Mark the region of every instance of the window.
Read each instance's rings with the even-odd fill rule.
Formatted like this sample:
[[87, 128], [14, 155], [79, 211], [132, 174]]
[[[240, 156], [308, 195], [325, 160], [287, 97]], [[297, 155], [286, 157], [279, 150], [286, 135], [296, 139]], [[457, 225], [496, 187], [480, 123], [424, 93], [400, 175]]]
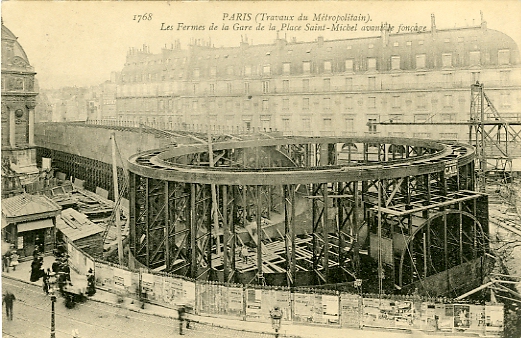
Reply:
[[285, 93], [289, 92], [289, 80], [283, 80], [283, 92], [287, 92]]
[[305, 92], [309, 92], [309, 79], [304, 79], [302, 80], [303, 90]]
[[449, 85], [447, 84], [452, 84], [453, 82], [453, 73], [444, 73], [443, 76], [443, 80], [444, 84]]
[[475, 83], [480, 80], [480, 72], [472, 72], [471, 75], [471, 83]]
[[376, 70], [376, 58], [367, 58], [367, 69], [368, 71], [372, 71]]
[[499, 50], [498, 53], [498, 64], [501, 65], [508, 65], [510, 62], [510, 50], [506, 49], [502, 50]]
[[395, 95], [394, 97], [393, 95], [392, 104], [392, 108], [400, 108], [401, 106], [401, 101], [402, 101], [400, 96], [399, 95]]
[[475, 66], [480, 65], [480, 51], [472, 51], [470, 52], [469, 65], [471, 66]]
[[345, 105], [346, 109], [353, 109], [353, 97], [349, 97], [351, 96], [345, 98]]
[[368, 47], [368, 49], [373, 49], [374, 48], [374, 44], [369, 44]]
[[250, 84], [249, 82], [245, 82], [244, 85], [244, 92], [245, 94], [249, 94], [250, 90]]
[[311, 128], [311, 121], [310, 117], [303, 117], [302, 120], [302, 125], [304, 130], [310, 130]]
[[401, 85], [402, 83], [402, 79], [400, 75], [392, 75], [391, 78], [391, 89], [398, 89], [402, 87]]
[[411, 46], [412, 45], [412, 41], [407, 41], [406, 44], [406, 46]]
[[372, 134], [376, 133], [377, 131], [377, 125], [376, 123], [378, 122], [376, 117], [368, 117], [368, 123], [367, 121], [368, 128], [368, 132]]
[[232, 103], [234, 103], [230, 100], [227, 100], [225, 104], [225, 108], [227, 111], [231, 111], [233, 107]]
[[196, 100], [192, 101], [192, 108], [193, 110], [197, 110], [198, 108], [198, 102], [199, 101]]
[[508, 85], [510, 82], [510, 71], [500, 71], [500, 84], [503, 85]]
[[368, 89], [372, 90], [376, 89], [376, 77], [368, 77]]
[[403, 114], [390, 114], [389, 116], [391, 124], [393, 122], [398, 122], [403, 120]]
[[455, 122], [455, 114], [448, 114], [444, 113], [440, 115], [442, 123], [443, 122]]
[[446, 54], [442, 54], [442, 67], [452, 67], [452, 54], [450, 53], [444, 53]]
[[326, 91], [330, 91], [330, 80], [331, 79], [327, 78], [323, 80], [323, 90]]
[[215, 77], [217, 72], [217, 68], [214, 66], [210, 68], [210, 75], [211, 77]]
[[311, 62], [307, 61], [304, 61], [303, 64], [303, 73], [305, 74], [309, 74], [311, 69]]
[[372, 109], [376, 108], [376, 97], [369, 97], [367, 102], [368, 108]]
[[426, 105], [426, 98], [425, 94], [421, 94], [417, 95], [417, 108], [421, 109], [425, 109]]
[[282, 109], [285, 110], [289, 110], [289, 100], [288, 98], [284, 98], [282, 101], [283, 105], [282, 103]]
[[290, 65], [292, 64], [288, 63], [283, 63], [283, 74], [285, 75], [289, 75], [290, 73]]
[[303, 104], [302, 109], [305, 110], [309, 110], [309, 98], [303, 98], [303, 102], [302, 106]]
[[346, 131], [352, 132], [353, 130], [354, 132], [354, 118], [348, 117], [350, 118], [345, 118], [345, 125]]
[[391, 59], [391, 69], [394, 70], [399, 70], [400, 68], [400, 56], [392, 56]]
[[251, 108], [251, 100], [247, 99], [246, 98], [243, 102], [243, 109], [246, 110], [250, 110]]
[[269, 100], [266, 99], [262, 101], [262, 110], [265, 111], [269, 110]]
[[227, 93], [230, 94], [232, 93], [232, 83], [228, 82], [227, 85]]
[[399, 47], [399, 42], [394, 42], [393, 45], [393, 47]]
[[346, 72], [350, 72], [353, 71], [354, 65], [354, 60], [352, 59], [347, 59], [345, 62], [345, 68]]
[[246, 65], [244, 71], [244, 75], [246, 76], [250, 76], [252, 72], [252, 68], [251, 65]]
[[416, 55], [416, 69], [423, 69], [425, 68], [426, 60], [426, 55], [424, 54], [420, 54]]
[[263, 68], [263, 75], [271, 75], [271, 69], [270, 65], [265, 65]]
[[347, 78], [345, 78], [345, 84], [346, 90], [352, 90], [353, 88], [353, 78], [349, 77]]
[[228, 66], [227, 69], [227, 75], [233, 75], [234, 71], [233, 70], [233, 66]]
[[501, 93], [501, 106], [504, 107], [510, 107], [511, 103], [510, 98], [510, 93]]
[[447, 95], [444, 95], [444, 107], [448, 108], [453, 106], [453, 96], [449, 94], [445, 94]]
[[270, 91], [269, 85], [269, 81], [263, 81], [262, 84], [262, 89], [263, 93], [269, 93]]
[[419, 40], [418, 43], [418, 45], [423, 45], [424, 44], [424, 40]]
[[426, 84], [426, 75], [424, 74], [417, 74], [416, 77], [416, 83], [420, 85], [422, 85]]
[[415, 114], [414, 117], [414, 122], [417, 123], [424, 123], [426, 122], [428, 118], [428, 114]]
[[421, 132], [417, 133], [413, 133], [413, 137], [416, 138], [430, 139], [432, 135], [431, 133], [425, 132]]
[[328, 117], [327, 118], [323, 118], [323, 126], [324, 130], [331, 130], [332, 124], [332, 119]]
[[331, 102], [330, 98], [324, 98], [323, 101], [323, 106], [324, 110], [330, 110], [331, 108]]
[[282, 118], [282, 122], [283, 130], [286, 131], [290, 130], [290, 119], [288, 118]]
[[458, 133], [440, 133], [439, 136], [440, 139], [444, 140], [457, 141], [458, 139]]
[[458, 43], [463, 43], [464, 41], [464, 37], [458, 37], [457, 40]]
[[194, 79], [199, 79], [200, 73], [199, 68], [195, 68], [193, 71], [193, 75]]
[[331, 61], [325, 61], [324, 64], [324, 72], [331, 72]]

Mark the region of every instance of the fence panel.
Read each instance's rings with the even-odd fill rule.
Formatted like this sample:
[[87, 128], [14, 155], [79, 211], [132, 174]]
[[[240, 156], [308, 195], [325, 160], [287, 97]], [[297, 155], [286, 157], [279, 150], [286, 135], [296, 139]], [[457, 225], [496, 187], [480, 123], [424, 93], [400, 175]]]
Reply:
[[95, 273], [96, 283], [98, 286], [102, 286], [110, 290], [113, 290], [114, 284], [114, 278], [113, 267], [107, 264], [106, 264], [99, 262], [95, 262]]
[[414, 316], [414, 309], [413, 302], [409, 301], [388, 299], [381, 299], [363, 298], [363, 325], [366, 326], [388, 328], [401, 328], [408, 329], [413, 328]]
[[285, 289], [280, 289], [270, 288], [260, 289], [251, 287], [246, 289], [246, 320], [265, 322], [271, 322], [270, 311], [277, 305], [282, 311], [283, 316], [281, 320], [290, 321], [291, 319], [291, 294], [289, 290]]
[[69, 263], [71, 268], [81, 275], [86, 275], [90, 269], [95, 270], [95, 263], [93, 259], [89, 256], [77, 248], [73, 243], [67, 242], [67, 247], [69, 258]]
[[347, 294], [342, 293], [340, 297], [340, 307], [341, 311], [340, 315], [341, 321], [341, 326], [344, 327], [359, 328], [360, 326], [361, 299], [359, 295]]
[[132, 284], [132, 272], [121, 268], [113, 267], [113, 272], [114, 290], [117, 290], [118, 293], [127, 295], [134, 293], [136, 286]]
[[486, 305], [485, 309], [486, 323], [485, 321], [486, 327], [486, 333], [489, 334], [499, 335], [503, 332], [504, 326], [504, 313], [503, 304], [496, 304], [494, 305]]
[[197, 308], [198, 312], [210, 315], [224, 316], [243, 317], [243, 292], [242, 287], [232, 286], [227, 286], [219, 284], [200, 282], [196, 283], [197, 297]]

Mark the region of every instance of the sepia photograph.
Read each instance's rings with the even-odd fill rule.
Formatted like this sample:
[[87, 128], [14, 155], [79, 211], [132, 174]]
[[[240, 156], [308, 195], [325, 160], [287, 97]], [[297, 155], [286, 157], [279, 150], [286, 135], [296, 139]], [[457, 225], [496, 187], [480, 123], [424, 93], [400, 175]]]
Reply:
[[1, 6], [1, 170], [2, 338], [115, 338], [188, 336], [218, 338], [463, 337], [521, 338], [521, 20], [521, 2], [514, 0], [486, 1], [267, 1], [2, 1]]

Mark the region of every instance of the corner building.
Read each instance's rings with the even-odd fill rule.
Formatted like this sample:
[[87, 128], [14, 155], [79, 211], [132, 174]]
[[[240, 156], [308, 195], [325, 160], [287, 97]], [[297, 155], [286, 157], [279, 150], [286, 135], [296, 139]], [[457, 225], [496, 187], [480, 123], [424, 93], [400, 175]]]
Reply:
[[185, 50], [177, 43], [157, 54], [152, 54], [146, 45], [141, 50], [131, 49], [117, 84], [117, 114], [120, 121], [147, 123], [153, 126], [171, 128], [181, 125], [204, 130], [209, 123], [216, 129], [231, 128], [282, 131], [286, 135], [331, 136], [349, 136], [371, 134], [383, 136], [412, 137], [468, 141], [468, 127], [444, 125], [437, 126], [429, 125], [411, 128], [403, 125], [385, 126], [371, 125], [371, 122], [441, 122], [468, 121], [470, 108], [470, 85], [478, 81], [485, 84], [487, 94], [505, 119], [521, 121], [521, 75], [519, 51], [516, 44], [510, 37], [499, 31], [488, 29], [485, 21], [474, 27], [437, 30], [433, 16], [430, 30], [423, 33], [383, 34], [377, 37], [333, 40], [327, 41], [320, 37], [315, 42], [300, 42], [277, 39], [274, 44], [251, 45], [246, 41], [241, 42], [239, 47], [215, 48], [195, 43]]

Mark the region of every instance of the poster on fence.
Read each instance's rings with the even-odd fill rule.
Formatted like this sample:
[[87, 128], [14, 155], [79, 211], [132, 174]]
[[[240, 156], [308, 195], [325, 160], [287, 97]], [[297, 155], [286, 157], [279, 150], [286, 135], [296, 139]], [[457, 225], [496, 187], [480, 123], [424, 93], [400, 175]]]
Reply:
[[193, 307], [191, 308], [195, 308], [196, 295], [195, 282], [184, 280], [182, 280], [183, 298], [183, 304]]
[[293, 293], [294, 306], [293, 313], [293, 320], [299, 322], [313, 322], [314, 312], [314, 299], [313, 294], [298, 293]]
[[436, 304], [436, 314], [438, 317], [438, 326], [439, 330], [446, 331], [452, 331], [452, 330], [454, 323], [454, 305], [450, 304]]
[[95, 276], [97, 285], [102, 286], [109, 288], [113, 288], [114, 284], [114, 280], [113, 269], [111, 266], [102, 263], [96, 262], [95, 265], [96, 274]]
[[420, 329], [424, 331], [436, 331], [438, 325], [439, 315], [437, 318], [436, 308], [435, 304], [431, 302], [423, 302], [420, 309], [421, 311], [419, 322], [420, 320]]
[[262, 289], [246, 289], [246, 316], [253, 319], [261, 319], [262, 303]]
[[454, 314], [454, 326], [458, 331], [462, 331], [468, 329], [470, 326], [470, 306], [468, 305], [454, 305], [453, 316]]
[[165, 277], [163, 281], [163, 296], [162, 301], [166, 304], [172, 306], [179, 304], [180, 300], [183, 296], [183, 281], [184, 280], [170, 277]]
[[146, 296], [149, 297], [153, 295], [154, 287], [154, 275], [147, 273], [141, 273], [141, 292], [148, 295]]
[[243, 291], [242, 287], [230, 287], [228, 290], [228, 313], [231, 314], [238, 315], [242, 315], [243, 313]]
[[129, 271], [114, 267], [113, 269], [114, 281], [114, 288], [121, 289], [121, 290], [130, 289], [131, 285], [131, 272]]
[[483, 331], [485, 327], [485, 306], [481, 305], [470, 305], [470, 325], [469, 330], [471, 330], [475, 332], [483, 332]]
[[414, 310], [413, 303], [409, 301], [386, 299], [363, 299], [363, 319], [364, 325], [389, 328], [412, 328], [414, 319]]
[[322, 295], [321, 299], [322, 309], [322, 322], [326, 324], [339, 324], [339, 297], [335, 295]]
[[486, 327], [486, 332], [499, 332], [503, 331], [504, 321], [504, 310], [502, 304], [492, 305], [485, 305]]
[[359, 308], [359, 304], [360, 300], [358, 295], [346, 294], [341, 294], [340, 301], [340, 311], [341, 311], [340, 315], [342, 323], [341, 323], [343, 327], [359, 328], [360, 324]]

